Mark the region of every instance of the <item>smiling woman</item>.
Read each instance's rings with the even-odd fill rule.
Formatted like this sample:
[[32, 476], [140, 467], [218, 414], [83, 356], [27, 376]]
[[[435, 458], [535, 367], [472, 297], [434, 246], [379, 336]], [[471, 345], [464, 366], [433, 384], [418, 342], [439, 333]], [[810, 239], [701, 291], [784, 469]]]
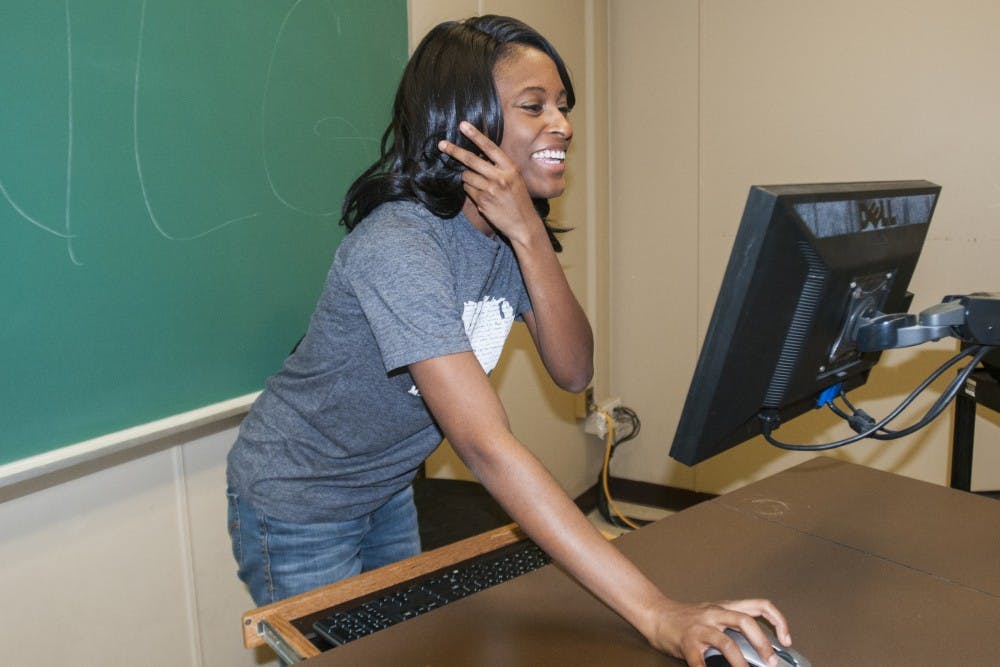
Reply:
[[241, 575], [259, 606], [415, 554], [420, 547], [410, 484], [419, 466], [445, 436], [472, 472], [523, 530], [573, 577], [636, 627], [654, 646], [698, 665], [707, 646], [715, 646], [740, 667], [739, 651], [723, 629], [738, 628], [768, 658], [774, 653], [752, 616], [765, 616], [789, 642], [785, 619], [769, 601], [755, 600], [695, 606], [668, 599], [589, 523], [542, 464], [513, 435], [504, 409], [488, 378], [514, 321], [524, 321], [547, 372], [561, 388], [579, 392], [594, 374], [592, 330], [556, 258], [557, 244], [545, 221], [549, 200], [565, 191], [566, 152], [574, 134], [568, 115], [576, 100], [567, 70], [552, 44], [527, 25], [507, 17], [485, 16], [435, 27], [417, 47], [402, 77], [379, 159], [353, 183], [343, 206], [343, 222], [352, 231], [339, 247], [307, 334], [252, 408], [229, 457], [230, 531]]

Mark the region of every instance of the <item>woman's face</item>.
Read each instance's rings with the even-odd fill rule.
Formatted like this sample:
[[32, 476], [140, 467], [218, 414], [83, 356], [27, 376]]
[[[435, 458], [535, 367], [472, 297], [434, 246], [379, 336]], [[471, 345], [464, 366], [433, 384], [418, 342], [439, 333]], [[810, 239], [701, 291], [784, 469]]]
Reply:
[[499, 95], [503, 113], [504, 129], [500, 147], [517, 166], [532, 197], [548, 199], [561, 195], [565, 188], [565, 165], [566, 151], [572, 136], [572, 126], [567, 116], [569, 112], [567, 94], [555, 64], [549, 56], [534, 48], [519, 46], [495, 66], [494, 79]]

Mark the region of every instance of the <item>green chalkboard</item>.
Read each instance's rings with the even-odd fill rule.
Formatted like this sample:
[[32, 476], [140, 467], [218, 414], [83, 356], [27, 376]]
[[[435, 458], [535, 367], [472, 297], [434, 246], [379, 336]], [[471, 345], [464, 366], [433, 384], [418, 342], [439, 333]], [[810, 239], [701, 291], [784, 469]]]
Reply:
[[337, 219], [347, 185], [374, 159], [407, 54], [406, 0], [4, 0], [0, 31], [0, 464], [256, 391], [302, 334], [343, 230]]

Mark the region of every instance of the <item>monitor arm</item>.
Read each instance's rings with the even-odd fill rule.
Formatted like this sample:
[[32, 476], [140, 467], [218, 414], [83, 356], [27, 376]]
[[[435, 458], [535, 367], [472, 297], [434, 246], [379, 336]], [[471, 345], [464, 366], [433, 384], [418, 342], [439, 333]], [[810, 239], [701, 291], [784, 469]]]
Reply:
[[912, 346], [950, 336], [975, 345], [992, 346], [1000, 345], [1000, 293], [977, 292], [966, 295], [950, 295], [945, 297], [942, 302], [924, 310], [917, 315], [906, 313], [887, 314], [873, 313], [871, 317], [862, 316], [858, 321], [855, 344], [860, 352], [870, 352]]

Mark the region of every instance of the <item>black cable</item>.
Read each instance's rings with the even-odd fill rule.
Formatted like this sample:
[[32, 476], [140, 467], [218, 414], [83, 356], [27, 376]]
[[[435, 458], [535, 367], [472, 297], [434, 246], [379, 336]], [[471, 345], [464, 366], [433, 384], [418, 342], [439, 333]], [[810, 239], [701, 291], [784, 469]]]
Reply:
[[[850, 419], [851, 415], [845, 412], [836, 406], [832, 400], [826, 404], [832, 412], [846, 421]], [[853, 407], [854, 406], [849, 406], [853, 414], [857, 412]], [[840, 396], [844, 398], [843, 390], [841, 388], [841, 392]]]
[[[833, 442], [816, 445], [804, 445], [784, 443], [774, 439], [771, 434], [776, 424], [776, 419], [771, 415], [760, 415], [763, 436], [772, 446], [791, 451], [825, 451], [851, 444], [865, 438], [882, 439], [893, 439], [912, 432], [911, 427], [898, 432], [884, 430], [885, 426], [896, 418], [904, 410], [938, 377], [946, 370], [967, 356], [974, 355], [974, 359], [962, 370], [946, 391], [919, 422], [921, 428], [938, 416], [958, 391], [970, 373], [990, 349], [979, 346], [973, 346], [964, 349], [940, 366], [892, 411], [887, 416], [877, 423], [863, 411], [853, 407], [841, 391], [841, 397], [854, 413], [849, 418], [853, 428], [859, 432], [854, 436]], [[885, 437], [876, 436], [881, 431]], [[863, 423], [867, 428], [859, 428]]]
[[872, 437], [879, 440], [891, 440], [900, 438], [910, 434], [926, 426], [939, 416], [964, 386], [969, 376], [978, 366], [985, 355], [995, 348], [987, 346], [980, 346], [970, 362], [956, 375], [942, 394], [920, 420], [905, 428], [896, 431], [889, 429], [882, 429]]
[[625, 406], [621, 406], [613, 410], [613, 417], [617, 420], [619, 413], [625, 414], [631, 421], [632, 427], [629, 433], [625, 436], [615, 441], [613, 449], [622, 444], [636, 437], [641, 429], [641, 423], [637, 414], [634, 410]]
[[[967, 356], [978, 355], [970, 364], [967, 368], [972, 369], [981, 359], [983, 355], [979, 354], [980, 346], [971, 346], [962, 350], [943, 364], [917, 387], [910, 396], [915, 398], [915, 394], [919, 394], [946, 371], [963, 358]], [[848, 402], [845, 395], [843, 396], [845, 403], [847, 403], [853, 412], [858, 412], [860, 411]], [[891, 434], [896, 432], [889, 429], [880, 429], [881, 433]], [[948, 385], [950, 391], [951, 387], [954, 381]], [[959, 371], [960, 376], [963, 371]]]

